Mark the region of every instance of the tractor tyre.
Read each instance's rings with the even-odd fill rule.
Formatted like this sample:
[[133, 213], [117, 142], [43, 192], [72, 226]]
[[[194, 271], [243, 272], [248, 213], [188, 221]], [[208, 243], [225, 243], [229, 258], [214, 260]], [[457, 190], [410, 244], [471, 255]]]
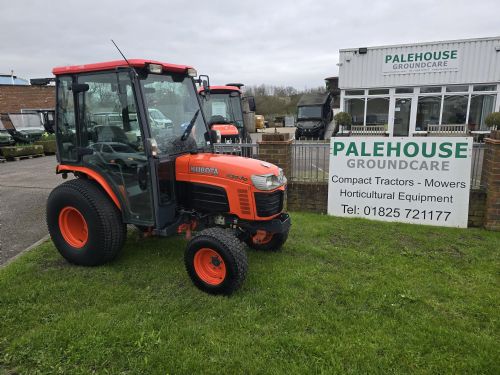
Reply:
[[59, 253], [70, 263], [85, 266], [97, 266], [110, 261], [115, 258], [123, 246], [126, 236], [127, 228], [123, 221], [119, 210], [97, 184], [85, 179], [80, 178], [63, 183], [56, 187], [49, 196], [47, 203], [47, 211], [46, 216], [49, 233]]
[[236, 237], [235, 232], [221, 228], [208, 228], [198, 233], [188, 244], [185, 253], [185, 266], [188, 273], [194, 284], [201, 290], [211, 294], [230, 295], [240, 288], [246, 276], [248, 265], [246, 252], [243, 243]]
[[283, 245], [287, 240], [289, 232], [289, 228], [286, 232], [280, 233], [267, 233], [263, 238], [259, 238], [255, 236], [245, 239], [246, 244], [251, 248], [260, 251], [274, 251], [276, 252], [281, 250]]

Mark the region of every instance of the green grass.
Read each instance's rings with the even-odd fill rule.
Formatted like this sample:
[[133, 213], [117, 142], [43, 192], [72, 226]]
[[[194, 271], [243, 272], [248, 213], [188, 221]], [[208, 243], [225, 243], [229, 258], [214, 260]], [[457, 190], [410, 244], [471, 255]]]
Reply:
[[230, 298], [209, 296], [195, 289], [183, 268], [184, 241], [180, 238], [139, 240], [132, 232], [121, 256], [112, 264], [96, 268], [85, 268], [68, 265], [58, 254], [50, 241], [0, 271], [0, 373], [84, 374], [95, 373], [153, 374], [158, 373], [190, 374], [201, 373], [247, 374], [378, 373], [476, 373], [499, 374], [500, 234], [477, 229], [464, 230], [396, 224], [295, 213], [290, 238], [281, 253], [260, 253], [249, 250], [249, 273], [243, 288]]

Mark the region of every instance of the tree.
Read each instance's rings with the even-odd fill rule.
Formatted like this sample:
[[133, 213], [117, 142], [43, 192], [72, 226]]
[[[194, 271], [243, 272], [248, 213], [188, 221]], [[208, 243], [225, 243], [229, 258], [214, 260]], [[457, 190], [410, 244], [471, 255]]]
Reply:
[[500, 129], [500, 112], [493, 112], [488, 115], [485, 120], [485, 124], [493, 130], [495, 130]]

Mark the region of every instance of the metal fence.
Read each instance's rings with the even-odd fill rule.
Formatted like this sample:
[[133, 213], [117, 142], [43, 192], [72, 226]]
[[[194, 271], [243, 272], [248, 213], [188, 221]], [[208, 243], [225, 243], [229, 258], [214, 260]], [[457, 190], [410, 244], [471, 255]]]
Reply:
[[[295, 140], [291, 145], [291, 156], [292, 158], [291, 169], [287, 178], [291, 181], [299, 181], [323, 183], [328, 183], [330, 152], [330, 142], [319, 140]], [[215, 144], [215, 153], [239, 155], [252, 158], [259, 158], [259, 143], [247, 143], [225, 144]], [[481, 186], [481, 178], [485, 147], [485, 143], [473, 143], [471, 181], [470, 185], [471, 189], [479, 189]]]
[[222, 154], [229, 154], [247, 157], [252, 158], [258, 158], [259, 152], [259, 143], [248, 143], [242, 142], [244, 143], [220, 143], [214, 144], [214, 149], [215, 153]]
[[294, 181], [323, 182], [328, 182], [329, 164], [329, 160], [330, 140], [322, 141], [323, 140], [308, 141], [298, 140], [292, 143], [292, 166], [289, 178], [289, 180]]
[[471, 178], [470, 189], [479, 189], [481, 186], [481, 180], [483, 161], [484, 160], [485, 144], [483, 143], [473, 143], [472, 161], [471, 174]]

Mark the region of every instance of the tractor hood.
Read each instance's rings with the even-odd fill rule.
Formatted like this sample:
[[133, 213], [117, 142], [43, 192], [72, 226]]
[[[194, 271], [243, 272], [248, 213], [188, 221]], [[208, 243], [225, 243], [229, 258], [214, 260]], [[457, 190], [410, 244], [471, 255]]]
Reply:
[[239, 133], [237, 127], [231, 124], [213, 124], [211, 127], [212, 130], [216, 130], [220, 132], [221, 136], [225, 136], [238, 135]]
[[191, 180], [191, 177], [209, 176], [232, 180], [244, 183], [251, 184], [251, 175], [267, 175], [272, 174], [279, 177], [279, 168], [271, 163], [254, 159], [231, 155], [204, 153], [198, 154], [191, 154], [178, 157], [176, 161], [176, 171], [183, 180]]

